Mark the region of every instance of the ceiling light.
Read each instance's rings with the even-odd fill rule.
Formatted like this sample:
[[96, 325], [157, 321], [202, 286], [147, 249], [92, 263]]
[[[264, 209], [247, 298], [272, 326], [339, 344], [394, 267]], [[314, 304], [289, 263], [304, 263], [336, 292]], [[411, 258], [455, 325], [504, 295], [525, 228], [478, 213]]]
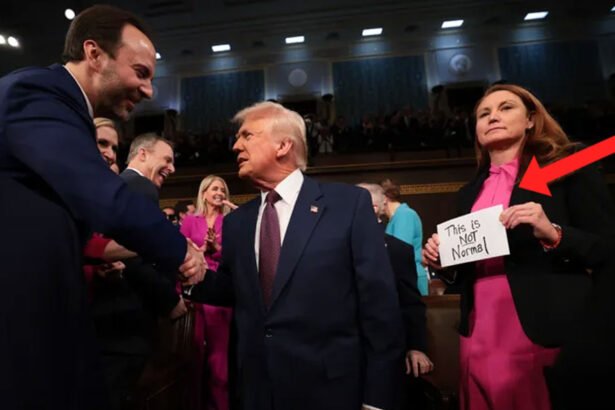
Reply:
[[524, 19], [525, 21], [545, 19], [549, 12], [547, 11], [542, 11], [540, 12], [532, 12], [527, 14]]
[[213, 52], [219, 52], [230, 51], [231, 49], [231, 48], [230, 44], [220, 44], [218, 45], [214, 45], [211, 47]]
[[160, 60], [161, 58], [161, 54], [158, 52], [156, 52], [156, 60]]
[[4, 36], [2, 35], [0, 35], [0, 45], [4, 45], [6, 44], [6, 40]]
[[302, 43], [305, 41], [305, 37], [303, 36], [297, 36], [293, 37], [288, 37], [285, 39], [285, 43], [288, 44], [295, 44]]
[[615, 12], [615, 7], [614, 5], [611, 9], [611, 12]]
[[69, 9], [66, 9], [64, 13], [65, 17], [69, 20], [73, 20], [75, 17], [75, 13], [72, 9], [68, 8]]
[[381, 28], [372, 28], [368, 29], [364, 29], [362, 32], [362, 36], [366, 37], [369, 36], [377, 36], [382, 34], [383, 29]]
[[453, 28], [457, 28], [462, 26], [464, 22], [464, 20], [460, 19], [461, 20], [456, 20], [444, 21], [442, 24], [441, 28], [444, 29]]
[[11, 46], [16, 48], [19, 47], [19, 43], [17, 39], [14, 37], [10, 36], [9, 38], [8, 36], [8, 44]]

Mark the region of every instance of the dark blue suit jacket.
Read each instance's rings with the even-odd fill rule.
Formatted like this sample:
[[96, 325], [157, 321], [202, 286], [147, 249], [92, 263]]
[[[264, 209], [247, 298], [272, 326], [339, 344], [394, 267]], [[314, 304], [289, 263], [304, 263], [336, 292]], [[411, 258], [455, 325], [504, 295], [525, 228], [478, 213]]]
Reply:
[[[158, 316], [167, 316], [180, 300], [175, 287], [177, 271], [160, 271], [152, 264], [146, 263], [138, 256], [124, 261], [126, 266], [121, 279], [103, 279], [95, 276], [91, 288], [91, 310], [97, 333], [97, 338], [103, 354], [104, 363], [110, 361], [115, 365], [118, 356], [127, 356], [130, 361], [133, 355], [149, 356], [157, 327]], [[158, 189], [151, 181], [132, 170], [126, 169], [120, 175], [131, 191], [142, 194], [154, 204], [158, 204]], [[140, 376], [138, 374], [128, 376], [121, 374], [123, 378]]]
[[71, 75], [60, 64], [46, 68], [28, 68], [9, 74], [0, 80], [0, 227], [4, 240], [0, 249], [0, 287], [4, 293], [0, 303], [0, 408], [75, 409], [105, 408], [99, 375], [97, 352], [88, 311], [81, 262], [82, 246], [91, 231], [103, 233], [143, 256], [175, 270], [185, 257], [186, 243], [175, 227], [167, 221], [156, 206], [140, 196], [129, 192], [124, 182], [112, 172], [101, 158], [95, 143], [95, 130], [87, 109], [85, 98]]
[[234, 302], [237, 331], [238, 392], [243, 408], [252, 410], [291, 409], [296, 410], [311, 409], [359, 410], [362, 403], [386, 409], [392, 409], [397, 381], [402, 372], [403, 334], [395, 280], [384, 244], [383, 235], [374, 216], [369, 194], [363, 189], [343, 184], [321, 184], [306, 177], [295, 205], [285, 237], [275, 279], [271, 307], [267, 310], [262, 300], [254, 249], [255, 229], [260, 201], [260, 196], [225, 217], [223, 237], [223, 260], [218, 272], [208, 272], [203, 284], [192, 289], [192, 299], [229, 305]]
[[415, 259], [414, 247], [399, 239], [391, 235], [385, 234], [385, 241], [394, 274], [395, 273], [397, 288], [404, 327], [406, 344], [405, 350], [417, 350], [427, 353], [426, 319], [426, 309], [417, 286], [417, 273]]

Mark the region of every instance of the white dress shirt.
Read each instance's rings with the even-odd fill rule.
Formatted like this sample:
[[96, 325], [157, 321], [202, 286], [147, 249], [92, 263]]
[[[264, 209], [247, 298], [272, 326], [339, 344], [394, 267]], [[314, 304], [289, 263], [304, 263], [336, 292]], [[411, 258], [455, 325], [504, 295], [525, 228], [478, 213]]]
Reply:
[[[274, 188], [281, 198], [274, 204], [280, 225], [281, 246], [283, 244], [285, 235], [287, 230], [294, 207], [304, 180], [304, 177], [299, 168], [291, 173]], [[259, 261], [260, 235], [260, 229], [263, 212], [266, 204], [265, 199], [268, 191], [261, 191], [261, 203], [258, 214], [256, 226], [255, 239], [255, 252], [257, 268]]]
[[126, 170], [131, 170], [133, 171], [139, 175], [143, 177], [145, 177], [143, 173], [139, 170], [135, 168], [129, 167], [127, 167]]

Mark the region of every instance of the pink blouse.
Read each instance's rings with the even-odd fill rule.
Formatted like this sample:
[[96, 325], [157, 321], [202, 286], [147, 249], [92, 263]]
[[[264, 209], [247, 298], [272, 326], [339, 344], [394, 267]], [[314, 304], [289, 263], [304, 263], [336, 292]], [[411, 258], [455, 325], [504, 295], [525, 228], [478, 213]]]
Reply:
[[[505, 209], [509, 207], [510, 199], [517, 175], [520, 161], [516, 159], [500, 166], [495, 165], [491, 165], [489, 172], [489, 176], [484, 182], [481, 191], [472, 208], [472, 212], [498, 205], [502, 205]], [[478, 276], [504, 274], [504, 261], [503, 257], [499, 257], [476, 262]]]
[[[180, 228], [180, 232], [187, 238], [191, 239], [197, 246], [203, 246], [208, 228], [206, 218], [200, 215], [187, 215], [184, 219]], [[216, 271], [222, 258], [222, 253], [221, 250], [213, 253], [209, 252], [205, 252], [205, 258], [210, 270]], [[214, 223], [214, 229], [218, 243], [222, 245], [222, 231], [223, 215], [219, 214]]]

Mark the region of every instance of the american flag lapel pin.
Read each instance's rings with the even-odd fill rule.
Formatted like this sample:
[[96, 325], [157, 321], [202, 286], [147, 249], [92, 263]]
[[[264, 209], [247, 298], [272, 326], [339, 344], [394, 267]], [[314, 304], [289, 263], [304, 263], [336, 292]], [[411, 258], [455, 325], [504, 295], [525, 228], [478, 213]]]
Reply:
[[318, 213], [318, 207], [314, 205], [311, 205], [310, 208], [310, 212], [313, 213]]

